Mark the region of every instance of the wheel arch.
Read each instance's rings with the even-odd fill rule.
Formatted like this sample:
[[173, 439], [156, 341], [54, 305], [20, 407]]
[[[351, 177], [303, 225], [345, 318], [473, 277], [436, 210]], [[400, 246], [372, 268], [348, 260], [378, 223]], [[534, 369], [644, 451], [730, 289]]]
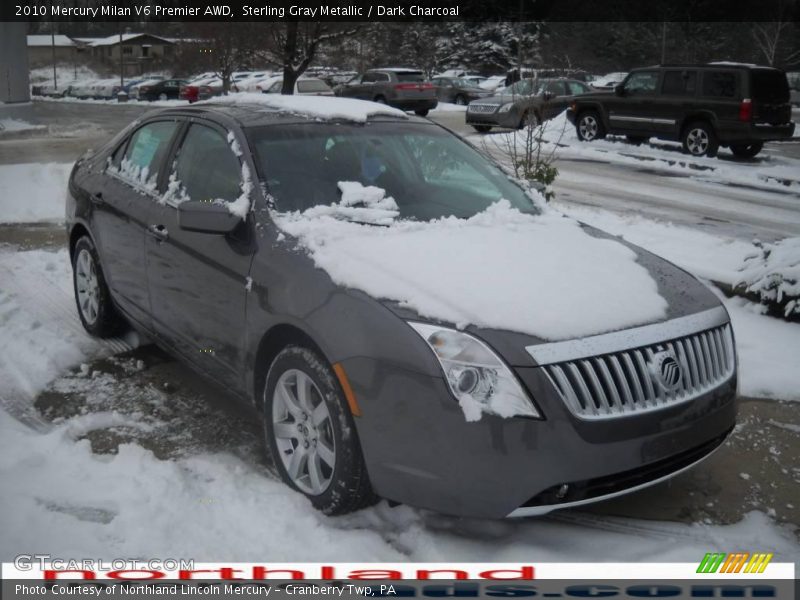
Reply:
[[330, 360], [317, 342], [306, 332], [294, 325], [286, 323], [282, 323], [273, 326], [261, 337], [254, 357], [252, 389], [253, 398], [256, 409], [261, 411], [260, 395], [266, 380], [270, 366], [279, 353], [286, 347], [293, 344], [307, 347], [318, 353], [330, 364]]
[[69, 250], [70, 259], [72, 262], [75, 246], [80, 238], [84, 236], [89, 237], [96, 249], [97, 246], [88, 228], [82, 222], [77, 222], [71, 229], [69, 233], [68, 249]]
[[687, 127], [691, 124], [698, 121], [707, 122], [712, 127], [713, 127], [716, 134], [717, 125], [715, 116], [710, 111], [694, 111], [684, 116], [679, 122], [678, 133], [680, 138], [682, 138]]

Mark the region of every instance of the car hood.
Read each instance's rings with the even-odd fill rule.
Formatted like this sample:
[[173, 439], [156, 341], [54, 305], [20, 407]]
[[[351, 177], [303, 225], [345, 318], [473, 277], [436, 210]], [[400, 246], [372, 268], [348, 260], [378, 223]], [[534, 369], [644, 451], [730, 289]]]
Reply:
[[[662, 317], [650, 319], [639, 323], [635, 327], [662, 322], [690, 315], [720, 306], [720, 302], [710, 290], [689, 273], [666, 260], [626, 241], [583, 224], [584, 231], [597, 238], [613, 240], [636, 252], [636, 262], [645, 268], [657, 285], [659, 294], [667, 301], [666, 313]], [[504, 329], [500, 329], [470, 325], [462, 329], [484, 340], [491, 346], [513, 367], [535, 366], [535, 362], [525, 349], [530, 346], [546, 343], [552, 341], [537, 336]], [[405, 320], [437, 323], [452, 328], [462, 328], [456, 323], [424, 317], [399, 302], [384, 299], [379, 301], [397, 316]], [[565, 311], [563, 314], [543, 316], [542, 318], [570, 319], [570, 314]], [[626, 292], [635, 295], [639, 292], [633, 284]], [[592, 310], [592, 301], [587, 301], [585, 310]], [[528, 261], [531, 257], [517, 257], [516, 260]], [[603, 256], [597, 256], [598, 266], [603, 260]], [[627, 329], [623, 328], [610, 328], [609, 331]], [[606, 332], [590, 332], [593, 335]], [[578, 339], [584, 336], [574, 336]]]

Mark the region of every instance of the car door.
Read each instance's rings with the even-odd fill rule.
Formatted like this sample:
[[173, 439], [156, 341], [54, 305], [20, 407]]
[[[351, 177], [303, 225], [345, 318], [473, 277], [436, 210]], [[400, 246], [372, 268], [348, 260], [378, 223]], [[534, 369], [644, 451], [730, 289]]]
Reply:
[[556, 116], [565, 110], [568, 104], [567, 97], [567, 90], [564, 81], [550, 81], [545, 84], [543, 92], [544, 95], [540, 110], [542, 119], [547, 120]]
[[363, 98], [363, 92], [364, 88], [374, 82], [374, 80], [371, 73], [367, 73], [353, 79], [343, 86], [340, 95], [353, 98]]
[[443, 78], [434, 78], [431, 83], [435, 86], [435, 91], [437, 99], [442, 102], [451, 102], [454, 96], [453, 91], [453, 84], [451, 80]]
[[178, 204], [187, 200], [228, 203], [235, 201], [244, 194], [253, 195], [250, 177], [253, 168], [244, 161], [239, 149], [245, 141], [229, 142], [228, 132], [215, 123], [193, 119], [186, 127], [183, 138], [170, 159], [171, 171], [162, 186], [165, 190], [161, 201], [150, 214], [146, 246], [148, 284], [154, 329], [165, 342], [208, 373], [213, 373], [223, 382], [239, 390], [243, 365], [245, 302], [248, 291], [247, 279], [253, 252], [252, 217], [247, 219], [229, 235], [201, 233], [183, 230], [179, 227]]
[[145, 262], [145, 232], [156, 194], [156, 184], [170, 147], [178, 130], [178, 122], [173, 119], [161, 119], [147, 122], [136, 129], [116, 149], [104, 171], [90, 177], [86, 185], [93, 202], [93, 214], [92, 233], [99, 251], [105, 276], [115, 301], [126, 314], [145, 327], [150, 327], [150, 311]]
[[652, 132], [656, 95], [660, 78], [658, 70], [644, 70], [631, 73], [622, 84], [621, 94], [616, 92], [605, 101], [608, 111], [609, 122], [612, 130], [624, 133], [640, 134], [645, 135]]
[[698, 72], [694, 69], [667, 69], [663, 74], [660, 89], [660, 93], [655, 104], [653, 114], [653, 131], [677, 139], [680, 133], [678, 129], [681, 125], [685, 115], [691, 111], [696, 105], [696, 98], [698, 91]]

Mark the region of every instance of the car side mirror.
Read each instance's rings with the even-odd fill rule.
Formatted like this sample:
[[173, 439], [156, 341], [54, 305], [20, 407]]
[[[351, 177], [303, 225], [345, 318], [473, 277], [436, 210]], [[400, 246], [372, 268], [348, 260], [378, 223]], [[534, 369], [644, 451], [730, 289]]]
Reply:
[[620, 84], [621, 85], [616, 85], [614, 88], [614, 94], [621, 97], [625, 95], [625, 90], [624, 86]]
[[202, 233], [217, 234], [227, 234], [233, 231], [237, 225], [241, 223], [241, 219], [231, 213], [225, 205], [207, 201], [189, 200], [177, 205], [179, 227], [184, 230]]

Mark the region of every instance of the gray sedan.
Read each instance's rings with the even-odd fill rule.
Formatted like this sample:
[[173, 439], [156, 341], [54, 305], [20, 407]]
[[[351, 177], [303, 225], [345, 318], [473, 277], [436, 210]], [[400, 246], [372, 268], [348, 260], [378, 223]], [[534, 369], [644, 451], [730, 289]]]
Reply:
[[494, 127], [517, 129], [529, 124], [535, 125], [552, 118], [564, 111], [574, 96], [590, 92], [590, 88], [582, 82], [570, 79], [524, 79], [499, 91], [496, 95], [472, 101], [467, 108], [466, 123], [473, 126], [478, 132], [488, 132]]
[[533, 515], [601, 500], [657, 483], [697, 463], [719, 447], [735, 425], [736, 357], [728, 314], [715, 295], [685, 271], [627, 242], [554, 214], [527, 190], [460, 137], [431, 122], [369, 101], [260, 95], [258, 103], [233, 98], [148, 113], [75, 165], [68, 183], [66, 219], [77, 312], [88, 333], [105, 338], [130, 325], [256, 410], [274, 468], [286, 484], [326, 514], [343, 514], [385, 499], [457, 515], [487, 517]]
[[453, 103], [459, 105], [467, 105], [470, 101], [491, 96], [492, 92], [482, 89], [478, 85], [463, 78], [451, 77], [436, 77], [430, 82], [435, 86], [437, 99], [442, 102]]

